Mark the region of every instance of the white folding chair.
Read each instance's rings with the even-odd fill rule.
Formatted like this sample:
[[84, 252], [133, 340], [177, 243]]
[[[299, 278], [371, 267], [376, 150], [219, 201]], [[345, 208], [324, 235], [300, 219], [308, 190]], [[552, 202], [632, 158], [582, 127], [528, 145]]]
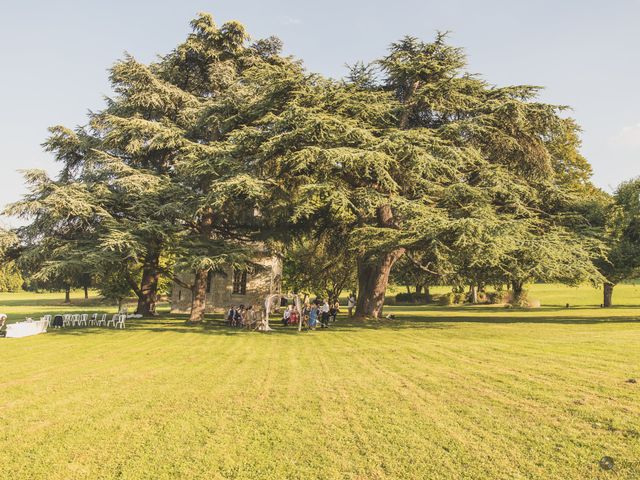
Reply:
[[97, 326], [106, 326], [107, 320], [107, 315], [103, 313], [101, 317], [97, 319], [96, 324], [97, 322]]
[[80, 315], [78, 314], [73, 314], [72, 317], [72, 326], [79, 326], [80, 322]]
[[68, 327], [72, 325], [72, 319], [70, 314], [64, 314], [63, 317], [63, 327]]
[[90, 326], [95, 326], [97, 322], [97, 318], [98, 314], [96, 313], [95, 313], [91, 315], [88, 322]]
[[82, 314], [79, 319], [78, 324], [81, 325], [88, 326], [88, 314]]
[[115, 328], [118, 328], [125, 329], [125, 323], [127, 316], [126, 314], [122, 314], [118, 316], [118, 320], [116, 324], [115, 323]]
[[114, 314], [111, 319], [106, 322], [106, 326], [108, 327], [111, 323], [114, 327], [115, 329], [116, 325], [116, 324], [118, 321], [119, 314]]
[[48, 315], [45, 315], [40, 319], [47, 323], [46, 324], [47, 328], [49, 328], [51, 324], [52, 316], [47, 314]]

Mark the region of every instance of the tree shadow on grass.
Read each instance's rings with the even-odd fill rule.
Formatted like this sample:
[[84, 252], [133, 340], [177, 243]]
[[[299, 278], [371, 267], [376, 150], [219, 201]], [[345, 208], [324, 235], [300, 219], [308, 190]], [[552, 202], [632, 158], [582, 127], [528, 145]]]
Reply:
[[477, 312], [485, 314], [492, 313], [501, 313], [510, 312], [514, 314], [535, 314], [538, 312], [553, 313], [560, 312], [578, 312], [600, 310], [605, 317], [607, 312], [612, 312], [620, 310], [635, 309], [640, 309], [640, 305], [617, 305], [607, 308], [602, 308], [598, 305], [579, 305], [567, 307], [563, 305], [550, 305], [537, 308], [517, 308], [507, 307], [503, 305], [454, 305], [450, 306], [422, 305], [408, 306], [404, 304], [399, 306], [390, 306], [384, 308], [397, 313], [422, 312], [431, 313], [429, 312], [438, 313], [455, 312], [466, 313]]
[[[608, 316], [596, 317], [580, 316], [580, 309], [576, 309], [575, 315], [560, 317], [552, 315], [555, 309], [533, 310], [507, 310], [503, 307], [486, 308], [470, 307], [441, 307], [430, 310], [420, 309], [421, 316], [411, 316], [412, 311], [398, 312], [394, 319], [384, 319], [364, 321], [352, 320], [342, 316], [327, 329], [318, 328], [313, 332], [306, 330], [299, 332], [296, 326], [282, 326], [276, 318], [270, 324], [273, 330], [267, 333], [228, 326], [221, 316], [211, 315], [201, 325], [188, 325], [186, 315], [162, 314], [157, 317], [146, 319], [130, 319], [124, 332], [130, 332], [177, 333], [234, 336], [250, 334], [279, 335], [324, 334], [377, 330], [439, 329], [460, 328], [462, 324], [532, 324], [585, 325], [631, 323], [640, 323], [640, 316]], [[55, 334], [80, 336], [98, 334], [117, 334], [124, 331], [111, 327], [71, 327], [49, 331]], [[442, 315], [445, 310], [448, 315]], [[502, 315], [496, 316], [499, 311]]]

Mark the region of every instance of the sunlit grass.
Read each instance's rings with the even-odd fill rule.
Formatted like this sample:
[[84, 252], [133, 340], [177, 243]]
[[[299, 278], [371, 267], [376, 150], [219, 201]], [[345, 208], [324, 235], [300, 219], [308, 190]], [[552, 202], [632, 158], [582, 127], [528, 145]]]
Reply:
[[[640, 385], [626, 381], [640, 376], [640, 323], [635, 320], [640, 302], [640, 287], [617, 286], [614, 299], [621, 307], [601, 310], [599, 290], [535, 285], [531, 294], [546, 306], [533, 310], [514, 310], [501, 307], [387, 307], [397, 319], [363, 324], [349, 323], [343, 316], [331, 330], [301, 333], [281, 328], [269, 335], [231, 330], [212, 317], [204, 327], [186, 327], [184, 319], [166, 314], [157, 319], [132, 321], [127, 331], [99, 328], [70, 329], [22, 339], [0, 339], [4, 367], [0, 387], [0, 478], [15, 479], [157, 479], [190, 478], [287, 479], [549, 479], [638, 478], [640, 470]], [[63, 306], [61, 294], [19, 294], [0, 294], [0, 309], [15, 319], [61, 311], [114, 312], [116, 307], [88, 305]], [[601, 471], [597, 462], [604, 454], [615, 458], [614, 471]]]

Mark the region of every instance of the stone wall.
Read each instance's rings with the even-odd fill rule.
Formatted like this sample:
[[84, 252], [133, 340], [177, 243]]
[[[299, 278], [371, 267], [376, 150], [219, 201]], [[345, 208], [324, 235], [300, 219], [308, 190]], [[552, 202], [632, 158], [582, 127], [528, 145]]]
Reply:
[[[244, 295], [233, 293], [233, 269], [229, 268], [224, 274], [220, 273], [213, 274], [211, 278], [211, 288], [207, 294], [206, 311], [210, 313], [219, 313], [227, 310], [230, 305], [258, 305], [263, 309], [265, 299], [268, 295], [281, 292], [282, 262], [279, 257], [265, 254], [253, 260], [262, 267], [253, 272], [247, 272], [246, 291]], [[171, 311], [175, 313], [189, 313], [193, 296], [191, 290], [182, 287], [174, 283], [172, 287], [171, 298]], [[182, 280], [189, 284], [193, 283], [193, 274], [179, 275]]]

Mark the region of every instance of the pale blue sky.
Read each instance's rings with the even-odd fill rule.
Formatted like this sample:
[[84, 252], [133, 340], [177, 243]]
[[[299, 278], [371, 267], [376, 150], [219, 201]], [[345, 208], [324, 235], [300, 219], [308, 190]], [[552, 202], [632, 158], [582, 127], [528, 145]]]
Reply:
[[408, 33], [429, 41], [437, 30], [452, 30], [451, 42], [466, 49], [471, 71], [481, 73], [487, 81], [500, 85], [523, 83], [545, 86], [544, 101], [572, 106], [574, 116], [583, 128], [583, 152], [594, 166], [594, 182], [609, 191], [623, 180], [640, 174], [640, 0], [545, 0], [527, 1], [505, 0], [387, 0], [325, 1], [285, 0], [246, 0], [242, 1], [84, 0], [72, 1], [0, 0], [0, 206], [18, 199], [25, 189], [17, 169], [44, 168], [54, 173], [57, 165], [40, 149], [49, 125], [60, 124], [72, 127], [85, 122], [87, 110], [102, 108], [102, 96], [109, 93], [106, 69], [126, 51], [145, 62], [168, 51], [187, 35], [189, 20], [199, 11], [210, 11], [219, 24], [231, 19], [242, 21], [254, 37], [278, 36], [285, 42], [285, 51], [303, 59], [309, 70], [340, 78], [345, 72], [344, 64], [361, 60], [368, 61], [384, 54], [389, 43]]

